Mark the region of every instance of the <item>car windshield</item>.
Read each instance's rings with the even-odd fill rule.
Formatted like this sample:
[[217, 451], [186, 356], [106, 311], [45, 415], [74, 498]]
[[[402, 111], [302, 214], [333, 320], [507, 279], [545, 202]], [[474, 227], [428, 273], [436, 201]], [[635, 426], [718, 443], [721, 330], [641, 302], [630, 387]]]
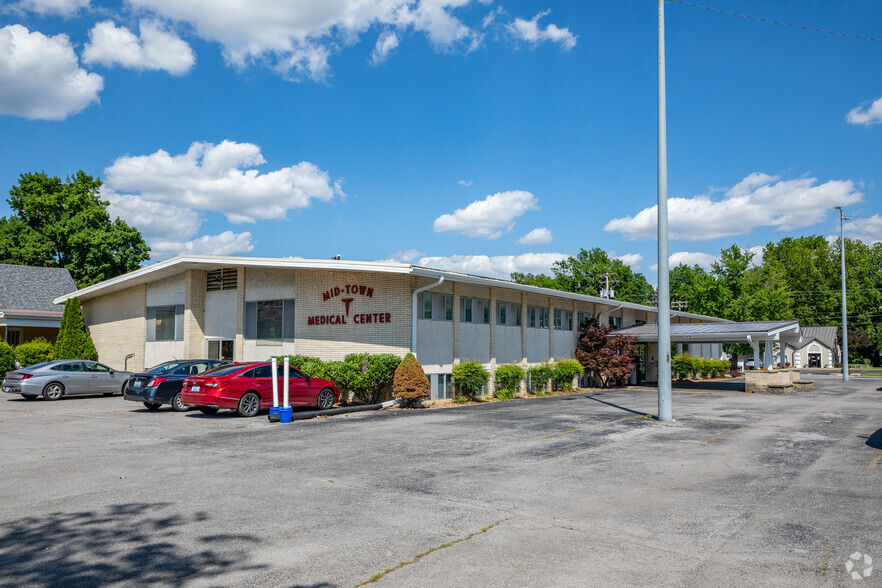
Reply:
[[220, 367], [214, 368], [206, 371], [199, 374], [201, 376], [226, 376], [249, 367], [250, 366], [244, 365], [226, 365]]
[[145, 373], [151, 373], [158, 374], [167, 373], [172, 371], [176, 369], [177, 367], [182, 365], [182, 362], [167, 362], [152, 367], [146, 370]]

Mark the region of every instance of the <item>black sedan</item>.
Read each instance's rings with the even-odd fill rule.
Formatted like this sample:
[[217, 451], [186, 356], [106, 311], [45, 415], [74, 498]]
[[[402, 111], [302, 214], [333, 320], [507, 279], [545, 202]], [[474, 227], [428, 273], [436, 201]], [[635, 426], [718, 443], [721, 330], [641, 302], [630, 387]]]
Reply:
[[153, 367], [142, 373], [136, 373], [131, 375], [124, 390], [124, 399], [132, 401], [141, 402], [150, 410], [157, 410], [164, 404], [170, 404], [174, 411], [185, 411], [190, 408], [181, 402], [181, 390], [184, 379], [226, 363], [219, 360], [190, 360], [170, 361]]

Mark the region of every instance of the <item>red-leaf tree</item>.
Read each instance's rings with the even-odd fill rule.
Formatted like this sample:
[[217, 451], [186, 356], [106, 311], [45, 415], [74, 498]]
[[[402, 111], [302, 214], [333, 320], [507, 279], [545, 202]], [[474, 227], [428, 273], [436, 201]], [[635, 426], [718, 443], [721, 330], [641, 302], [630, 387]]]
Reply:
[[614, 381], [619, 382], [626, 382], [631, 375], [636, 350], [635, 345], [636, 339], [621, 334], [609, 335], [613, 330], [611, 326], [601, 324], [593, 317], [584, 324], [577, 349], [575, 353], [576, 359], [584, 366], [586, 373], [593, 374], [595, 381], [600, 382], [601, 387], [605, 387]]

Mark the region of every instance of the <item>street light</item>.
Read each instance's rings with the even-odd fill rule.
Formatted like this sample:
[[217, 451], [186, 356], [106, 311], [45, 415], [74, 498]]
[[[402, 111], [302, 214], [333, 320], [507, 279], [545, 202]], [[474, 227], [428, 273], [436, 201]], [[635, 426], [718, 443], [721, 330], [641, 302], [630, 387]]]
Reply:
[[849, 381], [848, 349], [847, 318], [846, 283], [845, 260], [844, 222], [850, 218], [844, 216], [843, 210], [840, 205], [835, 207], [840, 213], [840, 231], [841, 267], [842, 310], [842, 365], [843, 381]]
[[658, 182], [657, 204], [658, 254], [658, 420], [663, 421], [672, 421], [671, 345], [670, 326], [670, 305], [668, 245], [667, 169], [666, 128], [666, 96], [664, 22], [664, 0], [658, 0]]

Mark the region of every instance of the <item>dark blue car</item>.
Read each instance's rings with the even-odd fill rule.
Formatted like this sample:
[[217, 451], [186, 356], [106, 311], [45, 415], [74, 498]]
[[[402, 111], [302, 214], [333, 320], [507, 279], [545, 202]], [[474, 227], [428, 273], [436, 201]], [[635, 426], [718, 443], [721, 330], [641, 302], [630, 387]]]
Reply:
[[132, 374], [128, 381], [124, 390], [124, 399], [132, 401], [141, 402], [150, 410], [157, 410], [164, 404], [170, 404], [174, 411], [185, 411], [190, 408], [181, 402], [181, 391], [184, 379], [222, 365], [227, 362], [216, 360], [200, 359], [196, 360], [178, 360], [166, 362], [150, 368], [144, 372]]

